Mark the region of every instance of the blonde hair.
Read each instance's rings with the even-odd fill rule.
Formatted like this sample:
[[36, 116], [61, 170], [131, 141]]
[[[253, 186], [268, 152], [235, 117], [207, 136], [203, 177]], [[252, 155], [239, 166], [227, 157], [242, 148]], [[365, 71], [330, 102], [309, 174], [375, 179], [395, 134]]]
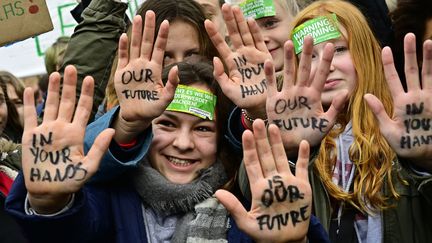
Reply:
[[63, 36], [57, 39], [55, 43], [50, 46], [45, 52], [45, 58], [44, 60], [47, 73], [50, 74], [56, 71], [58, 71], [58, 69], [63, 63], [64, 54], [65, 54], [70, 38], [71, 37]]
[[[381, 100], [387, 113], [393, 114], [393, 104], [391, 95], [385, 78], [381, 61], [381, 49], [370, 28], [365, 18], [357, 8], [348, 2], [337, 0], [326, 0], [313, 3], [300, 12], [293, 22], [293, 28], [310, 19], [335, 13], [340, 24], [346, 29], [348, 46], [358, 77], [355, 89], [349, 99], [345, 114], [339, 115], [338, 122], [343, 126], [339, 129], [333, 129], [323, 140], [315, 164], [315, 170], [320, 176], [331, 197], [339, 201], [346, 201], [364, 213], [372, 213], [376, 210], [387, 208], [386, 198], [381, 193], [386, 180], [394, 198], [398, 197], [392, 182], [392, 161], [395, 157], [395, 153], [382, 135], [373, 113], [364, 100], [363, 95], [367, 93], [371, 93]], [[352, 128], [354, 140], [349, 149], [350, 160], [354, 163], [356, 170], [352, 192], [345, 192], [332, 181], [333, 172], [336, 161], [336, 146], [335, 139], [344, 129], [350, 120], [352, 121]]]

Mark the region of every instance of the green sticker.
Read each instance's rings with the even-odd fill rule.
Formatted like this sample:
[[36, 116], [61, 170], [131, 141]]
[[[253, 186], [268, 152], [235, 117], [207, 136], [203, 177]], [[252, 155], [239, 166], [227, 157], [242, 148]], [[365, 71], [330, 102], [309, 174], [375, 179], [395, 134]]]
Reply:
[[275, 16], [276, 14], [275, 7], [273, 1], [274, 0], [247, 0], [239, 4], [244, 16], [247, 17], [252, 17], [255, 19], [257, 19], [270, 16]]
[[337, 16], [333, 13], [330, 18], [327, 16], [318, 17], [307, 21], [300, 25], [295, 28], [292, 33], [292, 39], [294, 46], [296, 54], [298, 54], [302, 51], [303, 47], [303, 43], [305, 36], [310, 35], [314, 38], [314, 45], [318, 44], [327, 40], [339, 38], [341, 34], [338, 28]]
[[184, 85], [178, 85], [177, 90], [176, 88], [174, 99], [165, 110], [174, 111], [187, 113], [205, 119], [214, 120], [216, 102], [218, 98], [213, 94], [209, 92], [199, 89]]

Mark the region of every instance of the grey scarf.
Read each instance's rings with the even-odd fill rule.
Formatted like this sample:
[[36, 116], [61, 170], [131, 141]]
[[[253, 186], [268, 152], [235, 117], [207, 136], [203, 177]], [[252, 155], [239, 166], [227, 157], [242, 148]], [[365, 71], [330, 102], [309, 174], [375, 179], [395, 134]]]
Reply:
[[226, 233], [228, 226], [228, 214], [226, 210], [216, 199], [212, 197], [213, 193], [227, 181], [227, 177], [222, 163], [218, 161], [208, 168], [200, 171], [197, 179], [188, 184], [174, 184], [169, 181], [150, 165], [146, 159], [139, 167], [133, 177], [134, 185], [144, 204], [150, 207], [159, 214], [166, 216], [176, 214], [185, 214], [178, 222], [172, 240], [173, 243], [186, 242], [226, 242]]

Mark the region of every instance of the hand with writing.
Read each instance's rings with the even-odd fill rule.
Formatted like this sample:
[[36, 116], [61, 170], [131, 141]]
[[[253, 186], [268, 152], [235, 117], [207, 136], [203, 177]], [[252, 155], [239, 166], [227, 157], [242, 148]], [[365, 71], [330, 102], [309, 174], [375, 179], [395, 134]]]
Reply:
[[214, 24], [210, 21], [206, 19], [205, 26], [208, 34], [228, 69], [228, 74], [225, 73], [223, 64], [219, 58], [214, 57], [214, 77], [218, 82], [226, 96], [232, 100], [238, 107], [246, 109], [252, 118], [265, 116], [265, 102], [267, 90], [267, 84], [264, 73], [264, 61], [272, 58], [265, 44], [257, 23], [252, 19], [245, 19], [239, 7], [236, 6], [232, 7], [225, 3], [222, 8], [223, 15], [234, 51], [229, 47], [222, 36], [218, 32]]
[[312, 198], [311, 189], [308, 179], [309, 145], [305, 140], [300, 145], [295, 177], [291, 172], [281, 138], [279, 129], [273, 124], [268, 127], [268, 135], [263, 121], [259, 119], [253, 123], [253, 134], [249, 129], [243, 133], [243, 144], [244, 162], [249, 179], [252, 196], [252, 204], [251, 209], [248, 213], [235, 196], [227, 191], [217, 190], [216, 196], [232, 215], [240, 229], [249, 235], [257, 242], [281, 242], [305, 240], [308, 229], [311, 212], [311, 204]]
[[336, 97], [327, 111], [325, 113], [321, 102], [321, 97], [332, 59], [333, 51], [333, 44], [326, 44], [323, 57], [314, 76], [313, 80], [309, 82], [310, 78], [313, 44], [313, 40], [311, 36], [306, 36], [298, 68], [296, 77], [294, 49], [292, 41], [287, 41], [284, 46], [285, 53], [284, 70], [283, 69], [284, 80], [281, 91], [278, 91], [276, 81], [273, 64], [269, 60], [265, 64], [265, 71], [269, 89], [267, 98], [266, 107], [267, 115], [270, 123], [276, 124], [281, 129], [282, 139], [289, 155], [295, 154], [301, 141], [305, 140], [309, 142], [310, 146], [317, 146], [335, 123], [337, 114], [342, 110], [345, 100], [346, 94], [342, 94]]
[[[143, 31], [142, 24], [142, 18], [138, 15], [134, 17], [133, 22], [130, 48], [128, 48], [128, 38], [126, 34], [122, 35], [119, 42], [119, 56], [117, 69], [115, 75], [115, 87], [120, 105], [120, 116], [126, 121], [135, 121], [146, 122], [148, 126], [152, 119], [159, 116], [169, 104], [173, 98], [177, 84], [177, 67], [170, 69], [169, 79], [165, 87], [162, 81], [162, 73], [164, 53], [167, 42], [169, 24], [166, 20], [161, 23], [158, 35], [154, 42], [155, 28], [155, 13], [152, 11], [147, 11], [145, 17], [145, 25]], [[146, 127], [143, 123], [140, 127]]]
[[391, 50], [388, 46], [382, 50], [382, 61], [386, 78], [393, 100], [394, 111], [391, 118], [387, 113], [382, 103], [378, 98], [371, 94], [366, 94], [364, 97], [370, 107], [377, 118], [381, 132], [391, 146], [399, 156], [409, 159], [419, 167], [432, 172], [432, 75], [432, 40], [425, 40], [423, 47], [423, 59], [421, 79], [420, 81], [419, 72], [417, 61], [415, 35], [410, 33], [405, 36], [404, 44], [405, 66], [405, 74], [407, 83], [408, 91], [404, 91], [395, 67]]
[[73, 193], [78, 191], [84, 184], [96, 171], [100, 161], [109, 144], [114, 133], [112, 129], [105, 130], [97, 137], [92, 147], [85, 157], [83, 149], [83, 143], [87, 122], [91, 113], [93, 98], [94, 82], [91, 77], [86, 77], [83, 82], [79, 101], [75, 110], [77, 71], [73, 66], [68, 66], [65, 70], [62, 93], [60, 99], [60, 77], [59, 73], [54, 73], [49, 77], [48, 95], [42, 124], [38, 126], [33, 91], [28, 87], [24, 93], [24, 130], [22, 142], [22, 167], [30, 205], [39, 213], [52, 213], [58, 211], [66, 205]]

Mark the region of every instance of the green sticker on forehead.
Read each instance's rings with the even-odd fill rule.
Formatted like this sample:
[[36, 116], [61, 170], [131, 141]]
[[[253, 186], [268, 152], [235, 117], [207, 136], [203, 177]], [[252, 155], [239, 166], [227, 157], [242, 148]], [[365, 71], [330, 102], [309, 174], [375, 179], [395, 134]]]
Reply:
[[205, 119], [214, 120], [215, 113], [215, 109], [217, 98], [214, 94], [200, 89], [184, 85], [179, 85], [176, 89], [174, 99], [165, 110], [174, 111], [187, 113]]
[[295, 28], [292, 33], [292, 39], [294, 46], [296, 55], [303, 51], [303, 43], [304, 39], [307, 35], [311, 35], [314, 40], [314, 45], [315, 45], [328, 40], [339, 38], [341, 35], [337, 25], [338, 25], [337, 18], [335, 14], [330, 14], [331, 17], [327, 16], [318, 17], [307, 21], [300, 25]]
[[240, 7], [245, 17], [252, 17], [255, 19], [257, 19], [270, 16], [274, 16], [276, 15], [275, 8], [273, 1], [274, 0], [247, 0], [239, 4]]

